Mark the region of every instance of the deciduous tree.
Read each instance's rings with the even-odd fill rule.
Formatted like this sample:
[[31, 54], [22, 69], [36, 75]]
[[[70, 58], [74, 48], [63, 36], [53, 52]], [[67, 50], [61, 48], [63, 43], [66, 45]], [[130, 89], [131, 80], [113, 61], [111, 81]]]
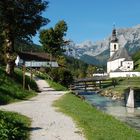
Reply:
[[44, 50], [49, 53], [53, 55], [57, 55], [62, 53], [63, 51], [63, 46], [67, 45], [69, 42], [70, 41], [66, 41], [64, 38], [64, 37], [66, 34], [67, 29], [67, 25], [65, 21], [63, 20], [61, 21], [60, 21], [56, 24], [54, 28], [50, 27], [52, 28], [42, 30], [40, 33], [40, 41], [43, 46]]

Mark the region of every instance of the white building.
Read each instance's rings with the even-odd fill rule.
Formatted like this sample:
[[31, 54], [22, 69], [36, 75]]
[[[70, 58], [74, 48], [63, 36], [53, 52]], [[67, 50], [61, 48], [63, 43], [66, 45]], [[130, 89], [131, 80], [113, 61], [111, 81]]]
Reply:
[[140, 76], [140, 73], [138, 72], [132, 72], [132, 71], [134, 67], [133, 61], [131, 57], [128, 54], [127, 50], [123, 47], [122, 48], [119, 44], [119, 41], [116, 34], [116, 29], [114, 28], [112, 32], [112, 37], [110, 43], [110, 57], [107, 63], [107, 73], [108, 73], [110, 77], [127, 77]]

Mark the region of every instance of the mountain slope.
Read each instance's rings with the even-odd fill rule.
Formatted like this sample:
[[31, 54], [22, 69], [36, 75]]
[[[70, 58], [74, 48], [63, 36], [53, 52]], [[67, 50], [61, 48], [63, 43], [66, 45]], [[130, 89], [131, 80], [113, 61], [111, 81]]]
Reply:
[[[97, 64], [101, 65], [106, 63], [108, 58], [109, 58], [109, 44], [111, 37], [111, 32], [109, 36], [105, 39], [100, 41], [95, 42], [95, 43], [91, 41], [86, 41], [80, 44], [75, 44], [73, 43], [67, 47], [70, 48], [71, 48], [72, 51], [70, 52], [67, 51], [67, 55], [69, 52], [69, 55], [82, 60], [91, 64]], [[125, 47], [128, 51], [128, 53], [132, 55], [140, 49], [140, 25], [138, 25], [131, 28], [125, 28], [117, 29], [117, 36], [119, 40], [120, 47]], [[69, 50], [68, 48], [67, 50]]]

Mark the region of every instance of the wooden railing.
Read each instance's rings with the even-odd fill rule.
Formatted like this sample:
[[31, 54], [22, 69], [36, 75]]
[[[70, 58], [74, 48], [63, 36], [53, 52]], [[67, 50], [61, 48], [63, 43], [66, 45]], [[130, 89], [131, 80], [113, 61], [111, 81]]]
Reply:
[[76, 79], [70, 87], [71, 90], [82, 90], [86, 91], [89, 90], [87, 91], [92, 90], [90, 91], [95, 90], [93, 91], [97, 90], [96, 91], [100, 89], [101, 89], [102, 85], [102, 82], [108, 80], [108, 77], [102, 76], [103, 77], [98, 77], [88, 78], [80, 79]]

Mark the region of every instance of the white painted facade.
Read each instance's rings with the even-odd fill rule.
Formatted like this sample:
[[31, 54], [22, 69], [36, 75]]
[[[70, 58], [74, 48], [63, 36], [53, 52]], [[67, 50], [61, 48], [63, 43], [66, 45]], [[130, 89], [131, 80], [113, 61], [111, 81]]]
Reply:
[[108, 76], [108, 73], [94, 73], [93, 76], [94, 77], [98, 76], [96, 77], [100, 76], [98, 77], [107, 76]]
[[119, 69], [121, 71], [132, 71], [134, 66], [133, 61], [125, 61], [125, 58], [121, 58], [113, 61], [108, 61], [107, 64], [107, 73], [115, 71], [117, 69]]
[[58, 63], [55, 61], [26, 61], [22, 59], [18, 56], [17, 57], [15, 61], [16, 66], [20, 66], [25, 65], [27, 67], [55, 67], [53, 68], [58, 67], [59, 67]]
[[116, 70], [117, 69], [121, 67], [121, 65], [125, 58], [119, 58], [121, 59], [117, 59], [113, 61], [108, 61], [107, 64], [107, 73], [109, 73]]
[[110, 57], [119, 49], [119, 45], [116, 41], [116, 43], [110, 43]]
[[26, 61], [25, 64], [26, 67], [58, 67], [58, 63], [57, 62], [53, 62], [47, 61], [49, 62], [45, 61]]
[[[116, 29], [113, 29], [112, 35], [112, 39], [110, 43], [110, 57], [107, 63], [107, 72], [111, 77], [115, 77], [115, 73], [116, 75], [116, 77], [122, 77], [124, 76], [125, 78], [128, 73], [127, 72], [132, 71], [134, 66], [133, 62], [131, 58], [128, 54], [126, 49], [125, 48], [121, 48], [119, 45], [118, 40], [116, 36]], [[123, 73], [125, 73], [126, 71], [126, 74]], [[121, 73], [122, 71], [122, 75]]]
[[122, 67], [120, 67], [120, 70], [123, 71], [132, 71], [134, 67], [134, 65], [133, 61], [122, 61]]
[[110, 72], [109, 75], [109, 77], [113, 78], [114, 76], [114, 78], [117, 77], [140, 77], [140, 72]]

